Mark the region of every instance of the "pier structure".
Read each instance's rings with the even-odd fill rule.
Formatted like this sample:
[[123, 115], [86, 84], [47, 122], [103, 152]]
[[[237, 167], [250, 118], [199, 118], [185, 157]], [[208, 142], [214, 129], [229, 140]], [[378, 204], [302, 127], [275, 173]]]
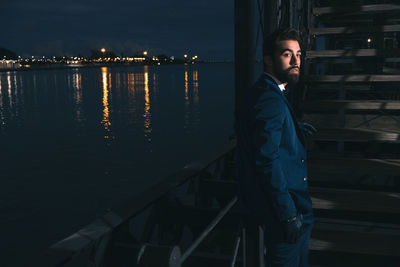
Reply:
[[[398, 266], [400, 259], [400, 69], [399, 37], [400, 33], [400, 5], [394, 1], [359, 0], [351, 2], [339, 0], [271, 0], [257, 1], [235, 0], [236, 108], [240, 108], [240, 100], [254, 79], [255, 50], [259, 34], [264, 35], [280, 27], [293, 27], [305, 32], [304, 73], [301, 89], [288, 96], [299, 117], [317, 127], [317, 133], [307, 139], [310, 192], [316, 219], [310, 242], [310, 266]], [[118, 207], [79, 231], [50, 247], [35, 266], [169, 266], [251, 266], [264, 267], [263, 230], [261, 226], [244, 227], [243, 218], [237, 203], [237, 169], [235, 141], [231, 140], [228, 145], [191, 164]], [[254, 24], [254, 9], [261, 19]]]

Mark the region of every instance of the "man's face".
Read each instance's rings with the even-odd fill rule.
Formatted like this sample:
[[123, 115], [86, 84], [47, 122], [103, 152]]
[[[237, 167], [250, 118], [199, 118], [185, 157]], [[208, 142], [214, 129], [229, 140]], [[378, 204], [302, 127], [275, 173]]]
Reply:
[[283, 83], [287, 83], [290, 85], [294, 85], [298, 82], [300, 73], [300, 63], [301, 50], [298, 41], [292, 40], [285, 40], [278, 43], [272, 60], [274, 73], [277, 78]]

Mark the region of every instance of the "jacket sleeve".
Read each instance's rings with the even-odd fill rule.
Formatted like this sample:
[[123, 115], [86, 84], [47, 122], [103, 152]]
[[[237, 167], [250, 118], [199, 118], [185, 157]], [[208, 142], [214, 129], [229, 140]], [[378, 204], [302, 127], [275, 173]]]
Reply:
[[255, 154], [255, 170], [261, 186], [267, 197], [271, 202], [278, 219], [282, 221], [286, 220], [296, 215], [296, 208], [293, 200], [288, 191], [287, 184], [287, 178], [282, 168], [282, 160], [279, 152], [282, 134], [282, 130], [285, 122], [286, 113], [285, 104], [279, 95], [263, 93], [259, 98], [255, 105], [256, 119], [256, 126], [254, 134]]

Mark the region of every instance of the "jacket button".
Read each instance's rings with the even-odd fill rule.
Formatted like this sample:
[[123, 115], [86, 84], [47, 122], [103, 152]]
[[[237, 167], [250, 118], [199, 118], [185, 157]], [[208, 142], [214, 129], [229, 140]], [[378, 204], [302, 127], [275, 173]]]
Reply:
[[307, 177], [304, 177], [303, 180], [306, 181], [307, 181]]
[[301, 159], [301, 162], [304, 163], [306, 161], [303, 159]]

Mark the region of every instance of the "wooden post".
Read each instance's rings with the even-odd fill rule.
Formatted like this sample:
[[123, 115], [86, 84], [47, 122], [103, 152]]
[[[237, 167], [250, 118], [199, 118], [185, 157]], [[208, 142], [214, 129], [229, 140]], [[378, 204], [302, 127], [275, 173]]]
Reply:
[[255, 50], [255, 41], [254, 32], [255, 34], [254, 11], [255, 7], [254, 0], [235, 0], [235, 77], [235, 122], [237, 119], [238, 111], [240, 107], [240, 104], [247, 90], [250, 88], [254, 81]]

